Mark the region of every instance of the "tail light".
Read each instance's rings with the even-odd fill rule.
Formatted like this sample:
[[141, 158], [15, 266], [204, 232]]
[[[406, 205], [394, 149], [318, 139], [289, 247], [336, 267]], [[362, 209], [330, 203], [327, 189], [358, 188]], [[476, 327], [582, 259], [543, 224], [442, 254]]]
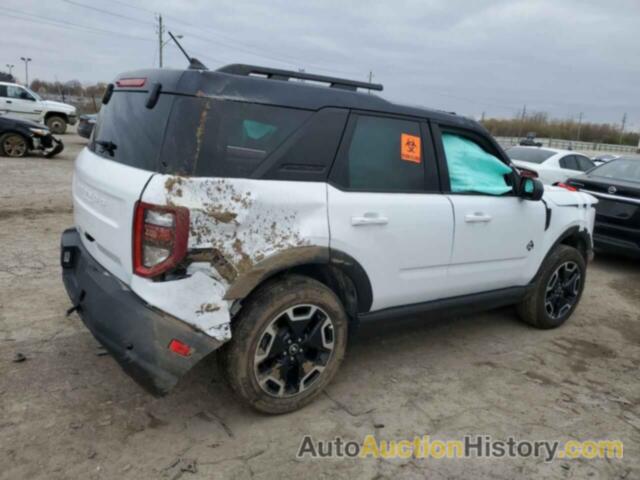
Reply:
[[116, 81], [116, 86], [120, 88], [125, 88], [130, 87], [139, 88], [144, 86], [146, 82], [146, 78], [123, 78]]
[[575, 187], [561, 182], [559, 182], [553, 185], [575, 192], [579, 190]]
[[185, 257], [187, 250], [189, 230], [189, 209], [182, 207], [159, 206], [137, 201], [135, 209], [133, 240], [133, 269], [135, 274], [145, 277], [155, 277], [175, 267]]
[[535, 179], [539, 176], [537, 172], [535, 171], [524, 168], [518, 167], [521, 176], [527, 178], [531, 178]]

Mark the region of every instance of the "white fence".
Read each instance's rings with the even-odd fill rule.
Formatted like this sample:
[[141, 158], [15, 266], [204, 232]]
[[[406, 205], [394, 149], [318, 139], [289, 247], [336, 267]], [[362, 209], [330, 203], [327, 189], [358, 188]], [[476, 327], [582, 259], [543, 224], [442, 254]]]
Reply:
[[[570, 150], [574, 150], [582, 152], [596, 152], [622, 154], [631, 154], [636, 153], [640, 150], [639, 147], [624, 145], [589, 142], [576, 141], [548, 138], [536, 138], [535, 141], [541, 143], [545, 147]], [[494, 137], [503, 148], [519, 144], [521, 139], [517, 137]]]

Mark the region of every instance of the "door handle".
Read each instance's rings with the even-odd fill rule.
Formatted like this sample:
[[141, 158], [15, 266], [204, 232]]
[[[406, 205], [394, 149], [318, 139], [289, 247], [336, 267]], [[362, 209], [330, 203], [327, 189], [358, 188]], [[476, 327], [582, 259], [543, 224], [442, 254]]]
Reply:
[[6, 100], [6, 103], [10, 104], [13, 102], [10, 100]]
[[473, 214], [467, 214], [465, 217], [465, 222], [468, 223], [486, 223], [491, 221], [492, 217], [489, 215], [483, 213], [477, 212]]
[[357, 216], [351, 217], [351, 223], [353, 226], [372, 225], [384, 225], [388, 223], [388, 218], [372, 212], [368, 212], [361, 216]]

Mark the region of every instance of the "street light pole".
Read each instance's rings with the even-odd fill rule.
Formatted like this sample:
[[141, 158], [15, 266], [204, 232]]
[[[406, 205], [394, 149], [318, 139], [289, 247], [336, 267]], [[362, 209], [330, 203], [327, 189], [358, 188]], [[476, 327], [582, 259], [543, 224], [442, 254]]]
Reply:
[[163, 38], [164, 28], [163, 24], [162, 15], [158, 14], [158, 28], [159, 62], [159, 68], [163, 68], [163, 52], [164, 42]]
[[28, 67], [28, 63], [32, 61], [32, 59], [28, 57], [27, 58], [23, 57], [20, 57], [20, 58], [25, 64], [25, 77], [26, 81], [25, 83], [27, 87], [29, 86]]
[[9, 70], [9, 75], [12, 75], [12, 69], [16, 66], [13, 64], [6, 64], [6, 66]]

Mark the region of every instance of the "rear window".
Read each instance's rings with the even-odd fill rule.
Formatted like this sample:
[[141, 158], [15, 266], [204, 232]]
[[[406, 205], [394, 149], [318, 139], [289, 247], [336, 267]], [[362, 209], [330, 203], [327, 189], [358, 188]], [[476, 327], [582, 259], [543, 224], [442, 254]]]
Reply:
[[142, 169], [167, 173], [200, 176], [249, 177], [263, 160], [306, 122], [313, 112], [309, 111], [200, 97], [161, 94], [157, 103], [152, 109], [146, 108], [147, 92], [115, 91], [107, 105], [102, 107], [90, 146], [91, 150], [105, 158]]
[[146, 108], [147, 92], [137, 92], [115, 91], [107, 104], [102, 106], [89, 148], [97, 154], [107, 159], [146, 170], [159, 171], [159, 156], [166, 124], [169, 117], [173, 95], [160, 95], [157, 103], [153, 109]]
[[506, 152], [510, 159], [539, 164], [543, 162], [555, 154], [556, 152], [535, 147], [512, 147], [506, 151]]
[[630, 158], [621, 158], [609, 162], [596, 168], [590, 172], [590, 175], [606, 178], [622, 180], [633, 182], [640, 183], [640, 158], [636, 159]]

